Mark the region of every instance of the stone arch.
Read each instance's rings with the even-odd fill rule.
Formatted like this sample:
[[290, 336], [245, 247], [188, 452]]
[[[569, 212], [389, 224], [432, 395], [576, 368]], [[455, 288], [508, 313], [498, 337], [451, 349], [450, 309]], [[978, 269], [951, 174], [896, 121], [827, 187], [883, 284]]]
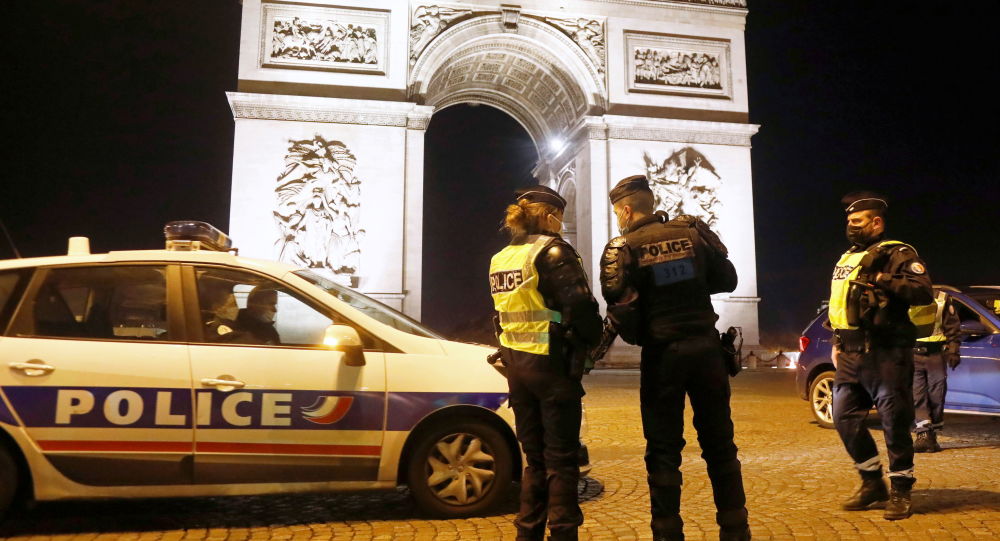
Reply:
[[557, 136], [569, 140], [580, 127], [582, 116], [605, 110], [607, 97], [603, 67], [598, 65], [569, 37], [559, 29], [541, 19], [521, 16], [514, 31], [505, 28], [501, 14], [484, 14], [461, 21], [443, 32], [427, 45], [411, 69], [408, 84], [409, 100], [439, 109], [460, 103], [476, 103], [494, 106], [510, 115], [524, 127], [535, 143], [541, 161], [547, 161], [559, 152], [548, 149], [544, 143], [548, 137]]

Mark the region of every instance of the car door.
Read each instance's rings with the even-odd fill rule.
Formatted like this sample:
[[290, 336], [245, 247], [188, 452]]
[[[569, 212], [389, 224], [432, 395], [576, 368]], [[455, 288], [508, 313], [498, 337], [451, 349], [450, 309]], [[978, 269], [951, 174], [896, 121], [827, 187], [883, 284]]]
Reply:
[[964, 335], [960, 349], [961, 361], [957, 369], [948, 371], [946, 402], [946, 408], [950, 409], [982, 412], [987, 413], [1000, 413], [1000, 334], [996, 333], [996, 328], [978, 308], [953, 297], [953, 303], [962, 322], [973, 321], [981, 323], [990, 334]]
[[190, 369], [179, 302], [172, 302], [168, 291], [179, 287], [179, 266], [132, 264], [38, 268], [5, 336], [0, 339], [0, 361], [4, 374], [2, 389], [25, 433], [56, 469], [73, 481], [90, 485], [190, 484], [193, 453], [193, 428]]
[[[189, 346], [196, 400], [195, 453], [195, 478], [197, 483], [247, 483], [323, 481], [373, 481], [377, 479], [385, 418], [385, 373], [383, 353], [370, 340], [366, 348], [364, 366], [348, 366], [345, 353], [322, 346], [327, 326], [346, 322], [314, 300], [269, 277], [241, 269], [206, 266], [185, 266], [185, 304], [197, 307], [188, 323], [198, 339]], [[268, 305], [253, 313], [257, 304]]]

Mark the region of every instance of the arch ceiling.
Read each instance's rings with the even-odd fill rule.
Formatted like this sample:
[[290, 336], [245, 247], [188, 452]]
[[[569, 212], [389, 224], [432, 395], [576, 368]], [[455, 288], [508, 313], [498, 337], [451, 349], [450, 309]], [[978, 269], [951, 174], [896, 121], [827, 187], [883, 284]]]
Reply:
[[542, 152], [541, 142], [552, 136], [567, 136], [578, 124], [581, 117], [594, 107], [605, 107], [603, 71], [593, 64], [579, 47], [557, 29], [540, 21], [522, 18], [516, 33], [504, 32], [500, 16], [487, 15], [472, 18], [456, 25], [436, 38], [418, 58], [411, 73], [410, 89], [411, 99], [440, 108], [461, 103], [480, 103], [494, 106], [508, 113], [523, 125]]

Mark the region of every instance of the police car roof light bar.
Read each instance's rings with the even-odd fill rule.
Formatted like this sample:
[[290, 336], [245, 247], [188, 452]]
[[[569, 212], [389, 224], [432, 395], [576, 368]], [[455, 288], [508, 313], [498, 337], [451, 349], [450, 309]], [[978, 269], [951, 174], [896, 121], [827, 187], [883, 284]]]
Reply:
[[206, 222], [185, 220], [168, 222], [164, 228], [164, 234], [166, 238], [166, 249], [180, 251], [194, 251], [202, 249], [225, 252], [234, 250], [231, 239], [224, 233]]

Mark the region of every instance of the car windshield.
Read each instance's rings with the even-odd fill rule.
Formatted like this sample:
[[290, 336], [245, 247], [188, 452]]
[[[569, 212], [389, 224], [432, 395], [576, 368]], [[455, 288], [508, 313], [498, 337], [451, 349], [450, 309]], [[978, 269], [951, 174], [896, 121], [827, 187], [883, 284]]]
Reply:
[[419, 336], [438, 339], [443, 339], [441, 336], [409, 317], [380, 302], [334, 282], [320, 275], [308, 270], [294, 271], [294, 274], [319, 287], [336, 298], [380, 322], [390, 326], [398, 330]]

